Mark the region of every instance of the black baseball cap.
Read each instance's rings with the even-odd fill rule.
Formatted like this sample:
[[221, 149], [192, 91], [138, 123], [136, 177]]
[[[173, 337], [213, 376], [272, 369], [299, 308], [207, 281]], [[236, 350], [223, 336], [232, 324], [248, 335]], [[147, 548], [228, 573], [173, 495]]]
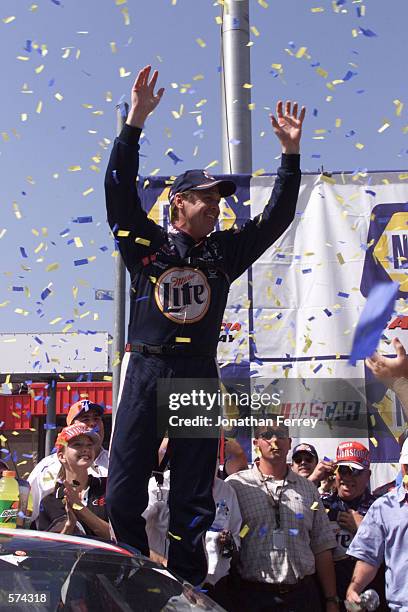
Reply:
[[227, 197], [235, 193], [236, 189], [236, 185], [232, 180], [216, 179], [204, 170], [194, 169], [192, 170], [188, 170], [176, 178], [169, 191], [169, 202], [172, 204], [174, 197], [177, 193], [181, 193], [192, 190], [203, 190], [218, 186], [219, 192], [222, 197]]
[[304, 452], [308, 453], [313, 456], [316, 460], [317, 461], [319, 460], [317, 451], [313, 445], [306, 443], [299, 443], [293, 450], [292, 457], [294, 457], [297, 453]]

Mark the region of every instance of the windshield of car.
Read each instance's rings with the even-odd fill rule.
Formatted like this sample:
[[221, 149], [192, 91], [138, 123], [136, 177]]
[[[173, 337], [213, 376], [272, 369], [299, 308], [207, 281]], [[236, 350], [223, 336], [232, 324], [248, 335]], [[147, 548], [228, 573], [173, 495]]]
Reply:
[[122, 553], [71, 543], [11, 537], [0, 535], [0, 609], [12, 609], [16, 612], [24, 611], [37, 612], [64, 610], [86, 612], [146, 610], [156, 611], [213, 610], [223, 610], [203, 593], [183, 584], [163, 567], [142, 556], [137, 556], [127, 552]]

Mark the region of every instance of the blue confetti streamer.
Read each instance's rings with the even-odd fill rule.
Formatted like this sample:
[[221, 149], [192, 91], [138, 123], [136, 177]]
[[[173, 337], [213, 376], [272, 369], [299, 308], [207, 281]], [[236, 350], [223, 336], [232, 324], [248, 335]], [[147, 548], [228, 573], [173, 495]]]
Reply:
[[85, 259], [75, 260], [74, 261], [74, 265], [77, 266], [88, 264], [88, 260], [86, 257]]
[[41, 296], [41, 300], [44, 300], [52, 293], [50, 289], [47, 287], [42, 292], [40, 298]]
[[360, 27], [360, 31], [364, 36], [369, 37], [377, 37], [378, 35], [376, 33], [369, 29], [365, 29]]
[[176, 166], [178, 162], [183, 162], [183, 159], [179, 158], [174, 152], [170, 150], [170, 151], [167, 152], [167, 156], [173, 161]]
[[18, 286], [13, 286], [12, 289], [13, 292], [20, 292], [24, 291], [24, 287]]
[[93, 220], [92, 216], [82, 216], [73, 219], [71, 220], [75, 223], [92, 223], [93, 221]]
[[339, 291], [338, 294], [339, 298], [340, 297], [348, 298], [350, 294], [347, 294], [349, 293]]

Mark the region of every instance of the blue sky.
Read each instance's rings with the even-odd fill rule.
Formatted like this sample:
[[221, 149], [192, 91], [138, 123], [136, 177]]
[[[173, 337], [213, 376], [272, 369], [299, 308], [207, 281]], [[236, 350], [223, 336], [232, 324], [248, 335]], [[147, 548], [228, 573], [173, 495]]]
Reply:
[[[190, 167], [211, 166], [211, 173], [222, 172], [220, 130], [220, 28], [216, 19], [221, 13], [220, 3], [209, 0], [3, 0], [0, 9], [0, 38], [3, 84], [0, 106], [1, 215], [0, 220], [0, 332], [46, 332], [66, 330], [112, 330], [112, 302], [94, 300], [94, 289], [113, 289], [113, 246], [105, 220], [103, 176], [115, 130], [115, 102], [127, 98], [137, 69], [149, 63], [160, 70], [159, 84], [167, 89], [164, 98], [146, 125], [141, 174], [174, 175]], [[408, 121], [406, 110], [406, 29], [408, 6], [404, 0], [358, 2], [350, 0], [250, 0], [252, 109], [253, 127], [253, 170], [276, 171], [279, 148], [270, 128], [268, 113], [279, 98], [295, 99], [309, 107], [302, 145], [302, 170], [315, 171], [323, 165], [326, 170], [407, 169]], [[166, 153], [170, 147], [183, 161], [175, 165]], [[88, 258], [88, 264], [77, 266], [73, 262]], [[84, 217], [93, 217], [87, 224], [75, 221]]]

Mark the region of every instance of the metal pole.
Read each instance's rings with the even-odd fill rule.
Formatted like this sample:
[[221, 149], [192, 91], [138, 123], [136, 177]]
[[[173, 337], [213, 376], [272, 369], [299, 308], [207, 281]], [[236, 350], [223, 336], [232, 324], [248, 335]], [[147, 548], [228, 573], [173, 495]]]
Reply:
[[[121, 363], [124, 351], [125, 341], [125, 326], [126, 306], [125, 302], [126, 282], [126, 269], [122, 258], [119, 253], [115, 259], [115, 276], [114, 299], [114, 328], [112, 348], [113, 348], [112, 377], [112, 423], [114, 422], [117, 410], [117, 402], [120, 384]], [[128, 106], [126, 103], [117, 107], [117, 113], [116, 117], [117, 121], [116, 129], [117, 135], [119, 135], [125, 123], [128, 112]]]
[[45, 456], [49, 456], [51, 453], [55, 443], [56, 435], [56, 407], [57, 385], [57, 378], [50, 378], [48, 381], [48, 399], [46, 407], [46, 421]]
[[243, 87], [247, 84], [251, 84], [250, 75], [250, 49], [247, 45], [249, 41], [249, 0], [228, 0], [223, 3], [222, 33], [221, 54], [222, 52], [221, 73], [222, 99], [222, 147], [223, 173], [252, 173], [252, 146], [251, 113], [249, 106], [251, 102], [250, 88]]

